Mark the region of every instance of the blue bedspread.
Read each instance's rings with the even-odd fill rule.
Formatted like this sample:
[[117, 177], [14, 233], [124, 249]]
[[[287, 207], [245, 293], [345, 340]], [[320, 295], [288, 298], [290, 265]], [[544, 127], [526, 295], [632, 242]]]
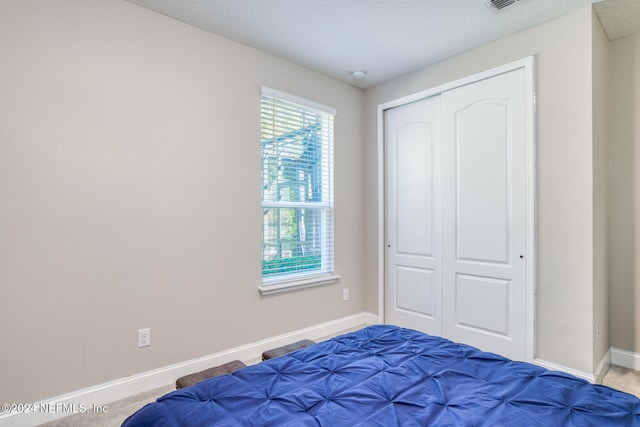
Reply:
[[123, 427], [180, 426], [332, 426], [563, 426], [640, 426], [640, 399], [601, 385], [594, 385], [570, 375], [552, 371], [530, 364], [512, 361], [503, 357], [415, 331], [387, 325], [376, 325], [270, 360], [168, 394], [141, 409], [124, 422]]

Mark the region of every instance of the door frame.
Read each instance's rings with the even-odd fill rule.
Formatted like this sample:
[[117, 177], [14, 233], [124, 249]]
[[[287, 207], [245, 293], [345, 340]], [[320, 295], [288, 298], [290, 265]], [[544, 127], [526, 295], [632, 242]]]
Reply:
[[384, 114], [386, 110], [423, 99], [438, 95], [449, 90], [519, 69], [525, 69], [525, 126], [526, 174], [527, 178], [526, 187], [526, 254], [527, 269], [525, 281], [526, 293], [525, 322], [525, 357], [527, 362], [533, 362], [535, 354], [535, 297], [537, 262], [536, 174], [535, 137], [535, 116], [536, 112], [535, 83], [535, 59], [533, 55], [519, 60], [422, 91], [387, 102], [378, 105], [377, 111], [378, 137], [377, 151], [378, 157], [378, 231], [378, 316], [380, 324], [385, 322], [385, 297], [386, 267], [385, 251], [386, 243], [386, 172]]

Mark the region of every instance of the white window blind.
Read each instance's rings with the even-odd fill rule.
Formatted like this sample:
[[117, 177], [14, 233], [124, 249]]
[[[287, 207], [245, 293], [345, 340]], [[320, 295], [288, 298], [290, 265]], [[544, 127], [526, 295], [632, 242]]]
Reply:
[[328, 107], [268, 88], [263, 88], [261, 100], [262, 205], [262, 288], [281, 285], [286, 282], [303, 280], [315, 276], [333, 275], [333, 119], [336, 111]]

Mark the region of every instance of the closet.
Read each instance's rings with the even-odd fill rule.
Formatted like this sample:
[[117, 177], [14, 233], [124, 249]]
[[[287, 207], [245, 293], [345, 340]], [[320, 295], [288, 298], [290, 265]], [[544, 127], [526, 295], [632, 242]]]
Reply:
[[384, 322], [416, 329], [520, 360], [533, 360], [534, 239], [533, 60], [529, 58], [439, 88], [382, 106], [385, 176]]

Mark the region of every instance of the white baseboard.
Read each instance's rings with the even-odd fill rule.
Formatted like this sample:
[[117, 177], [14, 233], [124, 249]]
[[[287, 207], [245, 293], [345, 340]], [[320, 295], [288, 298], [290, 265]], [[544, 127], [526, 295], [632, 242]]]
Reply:
[[605, 354], [597, 366], [594, 374], [595, 376], [595, 383], [601, 384], [603, 379], [611, 364], [611, 348]]
[[0, 427], [31, 427], [73, 414], [74, 410], [85, 408], [91, 410], [94, 405], [103, 405], [147, 391], [174, 383], [177, 378], [234, 360], [241, 360], [245, 361], [259, 358], [263, 351], [285, 345], [303, 339], [318, 340], [358, 326], [375, 324], [380, 322], [379, 316], [364, 312], [359, 314], [324, 323], [206, 356], [134, 375], [35, 403], [30, 413], [0, 413]]
[[540, 359], [534, 359], [533, 364], [537, 365], [553, 371], [557, 371], [564, 372], [583, 379], [592, 383], [596, 383], [596, 375], [582, 371], [571, 368], [558, 364]]
[[598, 364], [594, 373], [589, 373], [571, 368], [558, 364], [540, 359], [535, 359], [533, 363], [544, 368], [555, 371], [559, 371], [567, 373], [583, 379], [591, 383], [600, 384], [602, 380], [612, 362], [612, 354], [613, 348], [609, 352], [608, 350]]
[[619, 348], [611, 347], [611, 364], [635, 370], [640, 372], [640, 354]]

